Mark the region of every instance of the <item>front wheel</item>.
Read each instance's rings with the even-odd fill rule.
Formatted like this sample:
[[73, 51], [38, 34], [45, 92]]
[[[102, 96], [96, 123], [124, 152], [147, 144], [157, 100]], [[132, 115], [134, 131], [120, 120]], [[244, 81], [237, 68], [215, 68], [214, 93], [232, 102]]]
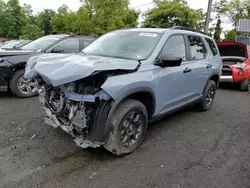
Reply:
[[23, 76], [25, 72], [24, 70], [17, 70], [13, 75], [10, 81], [9, 86], [12, 93], [17, 96], [20, 97], [24, 98], [31, 97], [38, 95], [38, 83], [37, 79], [24, 79]]
[[106, 149], [112, 153], [118, 156], [126, 155], [135, 151], [141, 144], [143, 140], [146, 133], [148, 122], [148, 115], [146, 107], [140, 102], [136, 100], [130, 99], [120, 104], [118, 108], [113, 115], [111, 121], [111, 125], [114, 129], [110, 133], [109, 137], [104, 147]]
[[199, 109], [202, 111], [206, 111], [210, 110], [215, 98], [216, 91], [217, 89], [216, 84], [213, 80], [209, 80], [204, 90], [202, 99], [201, 100], [198, 105]]

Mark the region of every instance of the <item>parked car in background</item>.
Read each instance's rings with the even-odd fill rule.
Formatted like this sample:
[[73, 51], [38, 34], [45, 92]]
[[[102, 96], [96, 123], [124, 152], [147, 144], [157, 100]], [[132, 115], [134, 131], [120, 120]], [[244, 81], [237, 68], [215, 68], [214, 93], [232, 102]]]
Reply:
[[2, 46], [1, 47], [0, 49], [5, 50], [15, 50], [19, 49], [27, 44], [31, 42], [31, 40], [12, 40], [14, 41], [10, 41]]
[[16, 45], [15, 47], [14, 45], [14, 49], [20, 49], [24, 46], [30, 43], [31, 42], [33, 41], [31, 40], [26, 40], [22, 42], [21, 43]]
[[237, 85], [240, 90], [245, 91], [249, 91], [250, 73], [250, 47], [244, 44], [236, 42], [220, 42], [218, 43], [217, 43], [223, 62], [222, 75], [220, 79], [220, 83], [231, 83]]
[[25, 79], [38, 79], [40, 90], [40, 100], [47, 115], [45, 122], [53, 127], [59, 127], [74, 137], [77, 145], [83, 148], [90, 147], [98, 147], [102, 145], [109, 151], [116, 155], [122, 155], [130, 153], [140, 146], [146, 133], [148, 123], [160, 119], [167, 114], [191, 104], [196, 104], [201, 111], [206, 111], [210, 109], [214, 101], [221, 71], [222, 63], [215, 41], [207, 35], [179, 28], [167, 29], [157, 29], [137, 28], [135, 29], [124, 29], [108, 33], [98, 39], [78, 54], [45, 54], [36, 56], [29, 59], [26, 68]]
[[79, 52], [95, 40], [97, 38], [93, 37], [76, 35], [50, 35], [38, 39], [33, 41], [17, 50], [6, 50], [0, 51], [0, 91], [6, 91], [11, 90], [16, 96], [21, 97], [31, 97], [37, 95], [37, 88], [38, 84], [36, 79], [27, 80], [22, 78], [25, 71], [25, 66], [28, 59], [33, 56], [44, 53], [77, 53]]
[[[19, 44], [19, 41], [18, 40], [10, 40], [10, 41], [6, 41], [3, 46], [0, 48], [3, 49], [6, 46], [6, 48], [13, 48], [13, 46], [15, 46], [16, 45]], [[2, 48], [3, 47], [3, 48]]]
[[4, 45], [4, 43], [2, 42], [0, 42], [0, 47]]
[[0, 42], [3, 43], [7, 42], [8, 40], [5, 38], [0, 38]]

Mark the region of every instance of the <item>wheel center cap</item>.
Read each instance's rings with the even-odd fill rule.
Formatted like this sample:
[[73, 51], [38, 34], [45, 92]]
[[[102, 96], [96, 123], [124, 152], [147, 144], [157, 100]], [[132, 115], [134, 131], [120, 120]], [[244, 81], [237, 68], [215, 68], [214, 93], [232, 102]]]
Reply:
[[132, 124], [129, 126], [129, 130], [132, 131], [133, 131], [134, 127]]

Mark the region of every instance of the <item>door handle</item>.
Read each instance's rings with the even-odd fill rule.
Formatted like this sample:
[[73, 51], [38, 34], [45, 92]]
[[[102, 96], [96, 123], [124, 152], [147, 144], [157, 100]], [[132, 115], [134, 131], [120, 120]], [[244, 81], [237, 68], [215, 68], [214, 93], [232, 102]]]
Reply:
[[185, 68], [183, 71], [183, 73], [187, 73], [192, 71], [193, 70], [189, 68]]
[[212, 68], [212, 65], [211, 64], [207, 64], [206, 68]]

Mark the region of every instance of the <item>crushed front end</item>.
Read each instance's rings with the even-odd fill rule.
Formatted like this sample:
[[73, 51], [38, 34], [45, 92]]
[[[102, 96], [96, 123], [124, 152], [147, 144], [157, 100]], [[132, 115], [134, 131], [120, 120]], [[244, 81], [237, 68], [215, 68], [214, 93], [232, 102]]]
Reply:
[[[40, 100], [43, 108], [46, 114], [45, 123], [55, 128], [60, 127], [66, 132], [73, 136], [77, 145], [83, 148], [92, 147], [97, 147], [106, 143], [106, 142], [114, 126], [109, 123], [116, 104], [117, 95], [114, 95], [115, 85], [108, 81], [116, 76], [137, 71], [138, 67], [140, 66], [140, 62], [135, 60], [130, 60], [93, 56], [89, 56], [79, 53], [81, 54], [44, 54], [35, 56], [30, 58], [26, 65], [24, 78], [29, 79], [34, 78], [38, 79]], [[126, 82], [120, 82], [121, 85], [126, 84]]]
[[[98, 147], [103, 144], [104, 144], [105, 140], [104, 130], [105, 128], [105, 122], [109, 109], [111, 106], [112, 100], [110, 96], [104, 91], [99, 87], [103, 82], [100, 77], [90, 78], [92, 79], [81, 80], [68, 84], [63, 85], [55, 87], [44, 82], [42, 82], [39, 91], [39, 100], [42, 104], [42, 106], [47, 116], [45, 119], [45, 123], [55, 128], [59, 127], [72, 136], [77, 145], [83, 148], [92, 147]], [[100, 118], [95, 117], [101, 117], [102, 121], [100, 123]]]

